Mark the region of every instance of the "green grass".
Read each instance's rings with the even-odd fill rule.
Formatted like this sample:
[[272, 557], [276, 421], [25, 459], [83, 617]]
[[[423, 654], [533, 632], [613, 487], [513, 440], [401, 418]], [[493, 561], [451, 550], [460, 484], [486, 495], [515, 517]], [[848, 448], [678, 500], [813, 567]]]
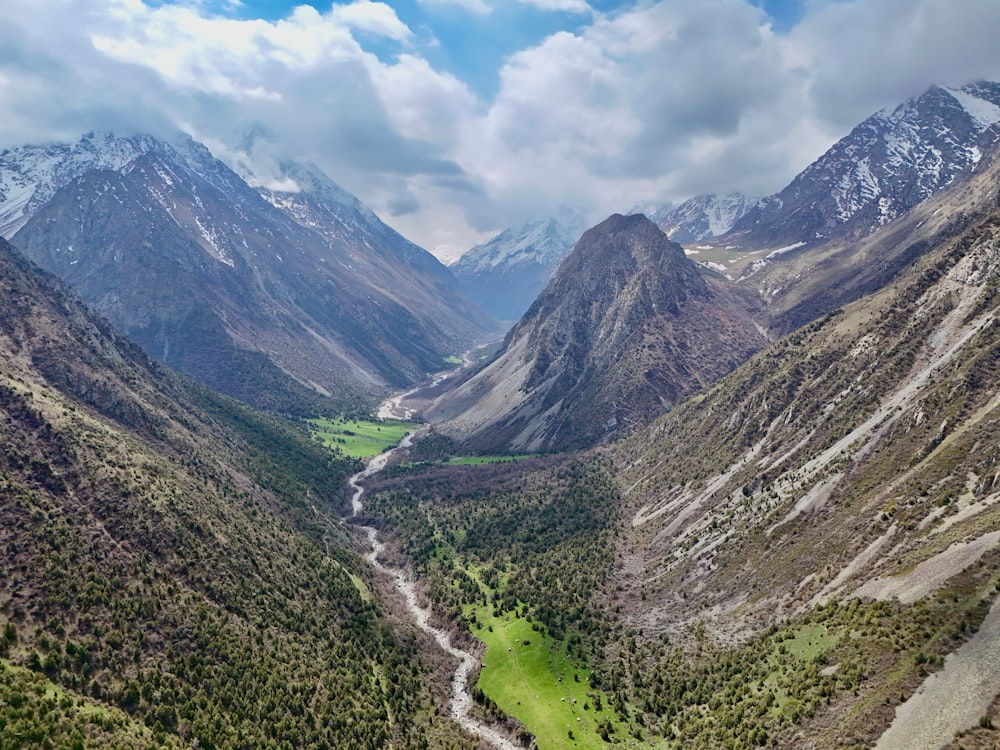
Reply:
[[518, 461], [532, 457], [528, 455], [492, 455], [490, 456], [462, 456], [449, 458], [446, 463], [452, 465], [478, 465]]
[[464, 362], [460, 357], [452, 355], [444, 358], [444, 363], [450, 365], [460, 365]]
[[812, 660], [836, 646], [840, 639], [840, 635], [829, 630], [824, 623], [809, 623], [802, 626], [795, 631], [794, 637], [784, 642], [785, 647], [791, 655], [806, 661]]
[[600, 735], [598, 724], [609, 721], [614, 730], [612, 737], [622, 747], [646, 746], [631, 737], [617, 719], [606, 696], [600, 695], [601, 710], [597, 710], [595, 698], [597, 694], [589, 685], [589, 671], [580, 667], [553, 639], [534, 630], [527, 619], [509, 614], [494, 617], [489, 607], [476, 607], [475, 612], [479, 623], [472, 631], [486, 646], [478, 687], [504, 712], [515, 717], [535, 736], [539, 750], [558, 748], [606, 748], [607, 744]]
[[325, 445], [353, 458], [367, 458], [377, 455], [399, 443], [405, 435], [413, 429], [414, 425], [410, 422], [392, 421], [332, 420], [321, 418], [309, 420], [312, 436], [320, 438]]

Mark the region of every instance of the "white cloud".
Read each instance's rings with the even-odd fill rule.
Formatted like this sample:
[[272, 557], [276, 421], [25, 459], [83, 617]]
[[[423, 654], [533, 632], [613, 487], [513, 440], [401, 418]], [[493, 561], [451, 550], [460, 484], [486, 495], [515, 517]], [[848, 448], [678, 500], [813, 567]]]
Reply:
[[438, 7], [454, 6], [479, 15], [489, 15], [493, 10], [486, 0], [418, 0], [420, 5], [431, 8]]
[[[498, 195], [529, 192], [539, 200], [596, 204], [608, 211], [625, 209], [643, 194], [691, 188], [690, 174], [721, 173], [714, 162], [732, 154], [733, 144], [745, 140], [749, 123], [775, 114], [786, 81], [781, 57], [759, 11], [738, 0], [696, 1], [649, 4], [613, 17], [602, 16], [580, 33], [559, 32], [535, 47], [512, 55], [501, 72], [500, 90], [485, 116], [469, 127], [459, 161]], [[774, 140], [784, 137], [773, 127], [755, 133]], [[728, 174], [723, 189], [741, 176]]]
[[821, 6], [792, 31], [789, 42], [795, 49], [803, 70], [812, 80], [812, 95], [819, 115], [840, 127], [847, 127], [878, 108], [922, 92], [932, 83], [963, 83], [980, 78], [1000, 79], [1000, 55], [997, 51], [996, 31], [1000, 26], [1000, 4], [994, 0], [854, 0]]
[[368, 58], [368, 69], [381, 102], [391, 120], [401, 134], [428, 142], [452, 142], [457, 138], [463, 122], [472, 117], [478, 105], [477, 100], [468, 87], [452, 75], [435, 71], [425, 59], [405, 53], [393, 64], [384, 64], [373, 58]]
[[357, 0], [349, 5], [333, 5], [331, 11], [331, 18], [349, 28], [382, 36], [399, 41], [407, 41], [412, 35], [410, 29], [402, 23], [392, 8], [384, 3], [367, 0]]
[[585, 0], [516, 0], [523, 4], [533, 6], [543, 10], [558, 11], [564, 11], [578, 13], [589, 13], [594, 11]]
[[[756, 192], [774, 192], [862, 117], [937, 83], [1000, 77], [994, 30], [1000, 27], [1000, 4], [993, 0], [844, 0], [811, 3], [803, 21], [787, 33], [777, 33], [750, 0], [640, 0], [624, 11], [574, 19], [574, 26], [509, 55], [498, 72], [498, 90], [485, 101], [457, 76], [436, 69], [390, 4], [364, 0], [333, 4], [324, 13], [304, 4], [281, 21], [241, 20], [208, 14], [197, 3], [145, 5], [141, 0], [8, 0], [0, 5], [0, 147], [48, 139], [71, 140], [90, 128], [163, 132], [179, 123], [218, 149], [258, 122], [290, 156], [315, 160], [337, 180], [422, 242], [454, 248], [551, 205], [589, 203], [611, 212], [651, 198], [681, 200], [695, 193], [740, 188]], [[420, 0], [485, 14], [492, 8], [486, 0]], [[587, 10], [583, 0], [518, 0], [552, 10]], [[395, 58], [377, 57], [365, 48], [373, 34], [401, 51]]]

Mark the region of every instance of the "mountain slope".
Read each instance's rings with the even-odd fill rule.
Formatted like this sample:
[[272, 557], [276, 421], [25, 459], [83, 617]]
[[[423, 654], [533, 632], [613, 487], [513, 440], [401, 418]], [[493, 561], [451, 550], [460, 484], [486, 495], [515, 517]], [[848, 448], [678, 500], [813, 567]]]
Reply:
[[928, 198], [876, 232], [854, 241], [831, 240], [803, 250], [777, 254], [751, 267], [740, 280], [741, 285], [758, 290], [766, 301], [772, 330], [784, 333], [883, 287], [924, 254], [954, 238], [986, 218], [997, 207], [1000, 190], [1000, 127], [998, 123], [981, 134], [982, 156], [972, 169], [956, 175], [951, 185]]
[[585, 218], [581, 211], [565, 208], [551, 215], [529, 222], [517, 229], [507, 229], [486, 243], [470, 249], [450, 267], [464, 292], [497, 318], [504, 320], [516, 320], [520, 318], [543, 289], [586, 227]]
[[754, 300], [720, 277], [697, 266], [645, 216], [614, 216], [584, 234], [547, 288], [508, 335], [496, 359], [436, 402], [424, 415], [446, 433], [482, 450], [502, 446], [534, 451], [587, 446], [644, 423], [736, 366], [766, 341], [753, 322]]
[[922, 95], [901, 104], [891, 111], [883, 110], [865, 120], [795, 178], [784, 190], [763, 200], [739, 220], [721, 242], [747, 248], [773, 248], [837, 237], [857, 239], [884, 225], [952, 182], [955, 176], [974, 165], [982, 157], [981, 135], [990, 125], [1000, 121], [1000, 83], [982, 82], [956, 88], [934, 86]]
[[697, 242], [729, 232], [741, 217], [757, 204], [757, 200], [735, 192], [721, 196], [710, 194], [696, 196], [676, 206], [662, 205], [638, 206], [631, 213], [642, 213], [656, 223], [672, 241], [682, 244]]
[[[946, 685], [956, 670], [977, 668], [962, 657], [942, 660], [969, 638], [997, 638], [1000, 629], [983, 619], [994, 605], [1000, 560], [994, 550], [1000, 535], [997, 448], [1000, 443], [1000, 213], [995, 201], [991, 211], [921, 257], [892, 284], [789, 335], [616, 450], [629, 523], [615, 602], [632, 628], [676, 638], [701, 626], [722, 643], [789, 622], [790, 637], [809, 631], [818, 664], [831, 664], [831, 699], [798, 716], [802, 726], [775, 739], [779, 747], [833, 747], [837, 738], [870, 747], [893, 720], [894, 707], [917, 691], [928, 671], [942, 669]], [[940, 747], [984, 716], [1000, 687], [994, 682], [965, 694], [959, 707], [928, 681], [927, 698], [900, 729], [912, 747]], [[863, 677], [852, 690], [838, 694], [840, 679], [858, 668]], [[848, 633], [867, 617], [866, 638], [854, 643]], [[635, 701], [651, 693], [634, 685]]]
[[[907, 748], [992, 747], [1000, 708], [1000, 678], [994, 667], [1000, 636], [1000, 280], [1000, 167], [988, 153], [974, 179], [958, 181], [934, 198], [938, 219], [907, 228], [909, 242], [927, 244], [872, 294], [839, 308], [763, 349], [723, 378], [624, 440], [575, 455], [531, 459], [511, 465], [418, 464], [385, 481], [385, 496], [372, 502], [430, 578], [437, 602], [456, 613], [456, 623], [492, 642], [494, 631], [529, 633], [565, 659], [549, 661], [552, 682], [560, 685], [586, 673], [588, 688], [576, 737], [626, 741], [640, 747]], [[484, 688], [518, 716], [526, 693]]]
[[2, 724], [65, 746], [239, 746], [416, 747], [425, 739], [457, 734], [446, 721], [426, 723], [431, 698], [419, 681], [427, 678], [411, 647], [391, 633], [365, 579], [367, 568], [351, 550], [345, 530], [329, 513], [343, 502], [343, 483], [355, 462], [337, 459], [298, 431], [169, 373], [84, 308], [76, 297], [0, 241], [0, 506], [0, 541], [6, 573], [0, 580], [0, 683], [11, 689], [0, 706]]
[[429, 254], [406, 242], [359, 204], [331, 198], [336, 187], [326, 178], [299, 167], [304, 182], [298, 194], [260, 194], [189, 138], [175, 146], [147, 137], [88, 136], [75, 146], [32, 147], [6, 152], [0, 162], [4, 185], [20, 184], [20, 194], [7, 189], [4, 213], [17, 245], [39, 264], [66, 279], [97, 309], [153, 356], [219, 390], [260, 406], [303, 412], [316, 409], [315, 393], [336, 395], [345, 403], [415, 381], [492, 324], [489, 319], [458, 294], [449, 273]]

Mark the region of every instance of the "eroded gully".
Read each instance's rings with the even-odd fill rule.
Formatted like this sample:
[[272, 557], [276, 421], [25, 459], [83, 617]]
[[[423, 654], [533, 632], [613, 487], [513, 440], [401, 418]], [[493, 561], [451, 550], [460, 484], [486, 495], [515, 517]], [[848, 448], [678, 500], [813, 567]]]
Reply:
[[[452, 691], [450, 713], [451, 717], [470, 733], [502, 750], [519, 750], [519, 746], [487, 723], [474, 716], [471, 712], [473, 702], [469, 688], [470, 675], [479, 663], [478, 658], [471, 653], [453, 644], [447, 631], [430, 624], [431, 611], [418, 605], [416, 585], [405, 570], [388, 567], [379, 560], [384, 547], [375, 528], [367, 526], [358, 526], [366, 534], [369, 550], [365, 557], [380, 573], [388, 575], [406, 602], [407, 612], [414, 624], [433, 638], [440, 648], [459, 661], [451, 680]], [[352, 518], [358, 517], [364, 508], [363, 499], [366, 490], [361, 483], [365, 479], [381, 471], [396, 452], [409, 447], [418, 430], [414, 430], [405, 437], [398, 446], [373, 458], [363, 470], [350, 478], [349, 483], [353, 491], [352, 500]]]

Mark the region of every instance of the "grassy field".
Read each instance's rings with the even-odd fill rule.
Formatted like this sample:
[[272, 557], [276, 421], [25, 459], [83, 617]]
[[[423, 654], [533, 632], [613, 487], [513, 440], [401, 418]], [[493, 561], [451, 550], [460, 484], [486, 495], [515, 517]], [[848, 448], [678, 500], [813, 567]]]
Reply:
[[539, 750], [558, 748], [604, 748], [608, 746], [602, 732], [621, 747], [649, 747], [628, 735], [615, 716], [608, 699], [590, 688], [588, 671], [577, 666], [560, 645], [533, 629], [529, 620], [509, 614], [494, 617], [489, 607], [479, 607], [474, 609], [479, 622], [473, 633], [487, 645], [478, 686], [504, 712], [517, 718], [536, 738]]
[[387, 420], [378, 422], [354, 420], [332, 420], [321, 418], [309, 420], [312, 434], [321, 439], [326, 446], [337, 450], [348, 456], [356, 458], [367, 458], [377, 455], [399, 443], [406, 434], [414, 428], [413, 423]]

